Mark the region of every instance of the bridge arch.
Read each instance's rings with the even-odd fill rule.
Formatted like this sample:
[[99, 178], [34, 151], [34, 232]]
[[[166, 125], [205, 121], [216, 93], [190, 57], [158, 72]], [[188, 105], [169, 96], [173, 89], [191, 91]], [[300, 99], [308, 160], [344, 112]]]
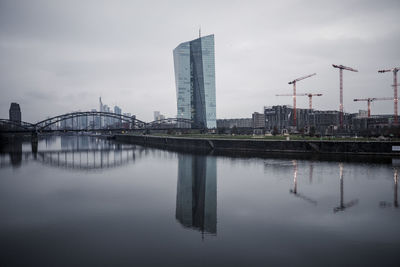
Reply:
[[[94, 119], [100, 117], [100, 121], [103, 118], [111, 118], [119, 120], [125, 122], [132, 123], [139, 128], [144, 128], [146, 124], [145, 122], [135, 118], [136, 117], [130, 117], [125, 115], [112, 113], [110, 112], [105, 112], [92, 111], [88, 112], [74, 112], [60, 115], [45, 119], [35, 124], [36, 131], [42, 131], [50, 126], [62, 121], [63, 121], [80, 117], [90, 118], [91, 117]], [[87, 130], [91, 128], [86, 127]]]
[[[86, 118], [85, 126], [83, 128], [80, 122], [75, 129], [67, 128], [63, 129], [63, 128], [56, 130], [73, 130], [77, 131], [94, 130], [112, 130], [117, 128], [101, 126], [103, 118], [111, 118], [121, 122], [129, 123], [129, 129], [136, 129], [140, 130], [151, 129], [166, 129], [170, 128], [191, 129], [205, 129], [204, 125], [199, 124], [190, 119], [180, 118], [169, 118], [147, 122], [129, 116], [108, 112], [89, 111], [85, 112], [73, 112], [55, 116], [40, 121], [36, 123], [21, 122], [21, 123], [4, 119], [0, 119], [0, 127], [0, 131], [7, 132], [7, 131], [16, 132], [38, 132], [52, 130], [48, 128], [62, 121], [72, 120], [72, 128], [74, 128], [74, 118]], [[95, 126], [95, 117], [97, 122], [99, 117], [100, 125]], [[7, 128], [1, 127], [4, 123], [10, 126]], [[90, 120], [93, 125], [88, 125]]]

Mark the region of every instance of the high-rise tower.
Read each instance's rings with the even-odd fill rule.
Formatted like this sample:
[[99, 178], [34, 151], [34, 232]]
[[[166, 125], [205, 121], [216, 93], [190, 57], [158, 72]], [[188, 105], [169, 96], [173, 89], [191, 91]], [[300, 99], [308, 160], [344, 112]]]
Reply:
[[103, 112], [103, 104], [100, 96], [99, 98], [99, 112]]
[[216, 97], [215, 74], [214, 35], [208, 35], [191, 41], [182, 43], [173, 50], [177, 101], [177, 117], [192, 120], [193, 122], [192, 126], [197, 127], [216, 128]]
[[19, 123], [21, 122], [21, 112], [19, 104], [14, 102], [12, 103], [11, 103], [9, 111], [9, 120]]

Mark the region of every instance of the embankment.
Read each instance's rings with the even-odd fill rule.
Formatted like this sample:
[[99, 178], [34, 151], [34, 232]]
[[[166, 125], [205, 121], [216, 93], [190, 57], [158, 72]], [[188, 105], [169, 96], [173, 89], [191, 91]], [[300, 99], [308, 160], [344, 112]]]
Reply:
[[319, 154], [344, 155], [367, 155], [400, 156], [400, 141], [343, 141], [323, 140], [319, 141], [313, 140], [276, 140], [254, 139], [236, 139], [206, 138], [170, 137], [164, 137], [145, 135], [115, 135], [115, 140], [117, 141], [147, 146], [162, 148], [183, 149], [188, 151], [193, 150], [210, 150], [218, 152], [236, 152], [240, 153], [244, 152], [257, 153], [296, 153]]

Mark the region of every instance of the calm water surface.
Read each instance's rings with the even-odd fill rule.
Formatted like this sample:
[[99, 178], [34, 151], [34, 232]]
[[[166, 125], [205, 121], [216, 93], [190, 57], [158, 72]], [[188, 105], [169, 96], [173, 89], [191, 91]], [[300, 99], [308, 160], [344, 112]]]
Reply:
[[40, 140], [37, 153], [32, 153], [30, 143], [15, 142], [6, 147], [6, 152], [0, 153], [0, 266], [263, 266], [400, 266], [400, 214], [397, 198], [397, 172], [395, 161], [391, 164], [357, 163], [266, 158], [235, 158], [173, 152], [130, 145], [124, 145], [90, 137], [64, 136]]

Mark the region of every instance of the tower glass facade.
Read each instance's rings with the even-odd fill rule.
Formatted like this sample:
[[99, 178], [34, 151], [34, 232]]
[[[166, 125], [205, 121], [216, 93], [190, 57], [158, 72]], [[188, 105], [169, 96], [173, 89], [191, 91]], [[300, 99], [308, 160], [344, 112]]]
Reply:
[[11, 103], [9, 111], [9, 120], [19, 123], [21, 122], [21, 112], [19, 104], [14, 102], [12, 103]]
[[209, 35], [188, 42], [182, 43], [175, 48], [173, 52], [174, 58], [174, 62], [177, 102], [177, 118], [189, 119], [193, 122], [191, 126], [196, 127], [216, 128], [216, 102], [215, 69], [214, 42], [214, 35]]

